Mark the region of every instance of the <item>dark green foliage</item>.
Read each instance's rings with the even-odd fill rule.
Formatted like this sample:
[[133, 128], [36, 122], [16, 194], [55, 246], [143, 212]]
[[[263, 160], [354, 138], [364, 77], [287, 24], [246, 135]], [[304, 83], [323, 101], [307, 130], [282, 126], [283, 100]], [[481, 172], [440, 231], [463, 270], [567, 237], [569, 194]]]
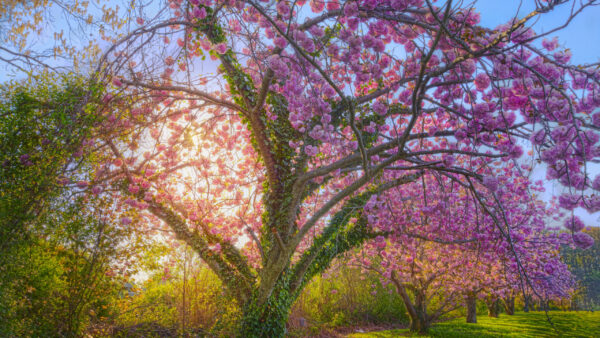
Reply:
[[76, 78], [64, 76], [60, 78], [49, 78], [38, 81], [32, 85], [18, 84], [5, 84], [0, 87], [0, 249], [27, 236], [26, 223], [40, 213], [45, 202], [50, 200], [60, 192], [58, 181], [60, 175], [76, 172], [83, 162], [82, 158], [73, 158], [73, 154], [78, 151], [82, 143], [100, 119], [94, 103], [100, 92], [98, 87]]
[[56, 302], [56, 298], [50, 297], [59, 290], [65, 290], [66, 286], [61, 277], [65, 272], [59, 261], [58, 257], [53, 253], [46, 250], [42, 243], [35, 245], [28, 243], [28, 245], [14, 245], [8, 250], [3, 252], [5, 258], [0, 259], [1, 270], [0, 287], [0, 336], [40, 336], [44, 333], [55, 331], [53, 322], [50, 318], [59, 306]]
[[596, 310], [600, 309], [600, 228], [594, 227], [583, 230], [588, 234], [594, 238], [595, 242], [593, 246], [586, 250], [574, 249], [567, 247], [561, 248], [561, 256], [563, 261], [569, 266], [569, 270], [575, 275], [580, 287], [574, 298], [572, 305], [576, 310], [586, 309], [587, 310], [595, 309]]
[[30, 241], [21, 241], [7, 248], [0, 257], [0, 336], [32, 336], [36, 337], [75, 336], [81, 335], [92, 320], [98, 320], [109, 315], [109, 305], [121, 288], [121, 283], [116, 279], [107, 275], [111, 263], [118, 257], [124, 259], [127, 255], [114, 244], [125, 235], [114, 225], [98, 221], [87, 210], [88, 206], [79, 201], [68, 205], [53, 204], [57, 209], [50, 215], [44, 215], [35, 221], [35, 232], [30, 233]]
[[64, 183], [88, 179], [92, 158], [84, 156], [81, 150], [84, 141], [102, 120], [98, 107], [100, 87], [71, 75], [51, 77], [40, 76], [32, 84], [14, 83], [0, 86], [0, 329], [0, 336], [80, 336], [89, 321], [107, 315], [106, 309], [111, 297], [119, 287], [106, 273], [110, 263], [118, 256], [127, 256], [117, 250], [117, 243], [126, 233], [106, 221], [101, 221], [93, 210], [103, 202], [80, 198], [66, 188]]
[[289, 293], [288, 278], [280, 278], [272, 294], [264, 304], [258, 304], [254, 296], [244, 308], [243, 316], [238, 329], [237, 337], [283, 337], [286, 332], [286, 325], [293, 299]]

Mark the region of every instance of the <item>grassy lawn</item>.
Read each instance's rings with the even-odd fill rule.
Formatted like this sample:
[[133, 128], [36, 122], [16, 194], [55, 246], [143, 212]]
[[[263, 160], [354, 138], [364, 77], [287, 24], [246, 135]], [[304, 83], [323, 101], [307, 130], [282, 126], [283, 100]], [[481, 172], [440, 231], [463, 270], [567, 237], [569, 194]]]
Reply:
[[[437, 324], [431, 328], [429, 335], [424, 337], [529, 337], [600, 337], [600, 312], [564, 312], [554, 311], [548, 313], [555, 327], [548, 323], [545, 312], [516, 313], [513, 317], [503, 314], [498, 318], [490, 318], [486, 316], [478, 316], [478, 324], [466, 324], [464, 318], [457, 319]], [[354, 334], [347, 336], [352, 338], [369, 337], [388, 337], [411, 336], [407, 329]]]

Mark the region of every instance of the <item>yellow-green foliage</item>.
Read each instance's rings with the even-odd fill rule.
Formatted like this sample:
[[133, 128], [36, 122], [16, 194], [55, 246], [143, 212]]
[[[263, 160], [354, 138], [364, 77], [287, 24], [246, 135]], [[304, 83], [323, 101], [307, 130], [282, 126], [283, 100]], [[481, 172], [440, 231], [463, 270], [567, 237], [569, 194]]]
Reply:
[[316, 276], [311, 283], [307, 285], [305, 289], [294, 305], [288, 323], [289, 331], [297, 335], [317, 334], [323, 330], [351, 325], [390, 324], [406, 323], [408, 320], [403, 303], [391, 286], [386, 287], [381, 285], [376, 275], [364, 273], [357, 269], [345, 268], [339, 268], [324, 276]]
[[119, 305], [119, 314], [117, 321], [118, 326], [122, 328], [130, 328], [142, 324], [151, 324], [155, 327], [167, 328], [179, 333], [188, 332], [188, 333], [209, 332], [219, 335], [227, 335], [231, 329], [239, 314], [236, 304], [224, 293], [222, 284], [213, 272], [199, 263], [198, 265], [192, 268], [188, 267], [184, 275], [180, 268], [173, 271], [164, 270], [149, 277], [146, 281], [124, 293]]
[[120, 324], [127, 326], [132, 326], [141, 323], [156, 323], [165, 327], [174, 327], [178, 320], [175, 300], [173, 296], [174, 292], [174, 283], [150, 280], [143, 284], [143, 288], [132, 288], [133, 295], [129, 295], [128, 291], [124, 292], [124, 300], [121, 306], [121, 315], [119, 319]]
[[[600, 337], [600, 312], [572, 312], [552, 311], [548, 313], [553, 325], [550, 324], [544, 312], [517, 313], [513, 316], [502, 315], [498, 318], [480, 317], [477, 324], [467, 324], [464, 318], [460, 318], [434, 325], [431, 329], [429, 335], [419, 337], [459, 337], [463, 338], [476, 337], [531, 337]], [[353, 338], [410, 336], [408, 329], [365, 333], [354, 334], [347, 336]]]

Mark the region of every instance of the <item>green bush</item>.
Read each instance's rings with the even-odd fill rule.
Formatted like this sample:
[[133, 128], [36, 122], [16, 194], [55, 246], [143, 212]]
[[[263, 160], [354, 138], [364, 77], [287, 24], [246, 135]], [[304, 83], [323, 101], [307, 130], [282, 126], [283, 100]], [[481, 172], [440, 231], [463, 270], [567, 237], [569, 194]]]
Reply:
[[293, 306], [288, 325], [288, 331], [295, 335], [313, 335], [325, 330], [329, 330], [346, 326], [367, 325], [374, 325], [407, 324], [408, 318], [402, 301], [390, 284], [386, 286], [382, 285], [378, 277], [372, 274], [364, 273], [357, 269], [343, 267], [331, 272], [328, 277], [318, 276], [311, 281]]
[[171, 264], [164, 262], [164, 256], [161, 260], [160, 250], [156, 250], [153, 262], [146, 262], [155, 270], [143, 282], [139, 282], [139, 286], [133, 286], [123, 293], [117, 304], [117, 313], [112, 334], [120, 332], [125, 336], [136, 335], [145, 335], [138, 331], [134, 335], [132, 329], [136, 328], [156, 334], [160, 331], [171, 332], [175, 335], [208, 333], [219, 336], [228, 336], [232, 334], [234, 329], [233, 325], [239, 318], [239, 309], [231, 297], [225, 293], [221, 282], [215, 274], [198, 260], [187, 256], [183, 259], [174, 259]]

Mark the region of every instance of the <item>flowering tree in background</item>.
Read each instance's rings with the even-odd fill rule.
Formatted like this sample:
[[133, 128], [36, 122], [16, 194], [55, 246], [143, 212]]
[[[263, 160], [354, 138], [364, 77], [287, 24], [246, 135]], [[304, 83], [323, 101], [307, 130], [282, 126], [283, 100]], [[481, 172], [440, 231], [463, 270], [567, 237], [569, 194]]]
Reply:
[[[467, 307], [467, 322], [476, 322], [475, 304], [477, 297], [484, 298], [490, 307], [490, 315], [494, 315], [498, 299], [507, 297], [511, 291], [525, 292], [545, 301], [552, 298], [567, 298], [573, 283], [566, 265], [560, 262], [558, 250], [560, 244], [567, 244], [570, 237], [548, 232], [545, 228], [548, 214], [543, 203], [530, 197], [527, 188], [539, 193], [544, 188], [534, 185], [530, 187], [527, 179], [522, 177], [510, 166], [497, 169], [499, 185], [492, 191], [481, 186], [477, 195], [458, 183], [436, 174], [422, 176], [421, 180], [406, 186], [391, 189], [370, 200], [365, 206], [370, 218], [370, 226], [376, 231], [390, 234], [386, 240], [382, 235], [364, 248], [362, 266], [378, 271], [386, 283], [392, 282], [403, 299], [411, 319], [411, 330], [425, 333], [432, 322], [461, 303], [464, 295]], [[485, 208], [494, 208], [497, 203], [504, 208], [505, 225], [499, 228]], [[439, 297], [437, 309], [426, 310], [434, 297]]]
[[[583, 192], [598, 188], [599, 178], [590, 177], [586, 164], [599, 158], [598, 135], [600, 74], [595, 67], [570, 65], [570, 51], [560, 49], [557, 40], [542, 40], [554, 30], [538, 35], [528, 26], [533, 19], [569, 1], [539, 1], [536, 11], [495, 28], [482, 27], [476, 10], [461, 3], [417, 0], [365, 1], [249, 1], [175, 0], [138, 8], [139, 18], [125, 26], [128, 30], [113, 39], [97, 69], [112, 79], [101, 110], [107, 115], [96, 137], [90, 139], [85, 150], [94, 152], [103, 160], [91, 181], [78, 182], [81, 190], [114, 198], [115, 206], [111, 209], [123, 224], [134, 223], [151, 231], [168, 229], [173, 237], [188, 244], [220, 278], [244, 311], [239, 331], [246, 336], [283, 336], [289, 308], [309, 280], [325, 269], [334, 258], [372, 238], [390, 234], [373, 228], [368, 203], [389, 190], [410, 185], [423, 177], [437, 177], [468, 190], [497, 231], [511, 226], [510, 208], [498, 194], [499, 185], [496, 168], [508, 161], [526, 177], [533, 165], [523, 163], [524, 147], [532, 148], [526, 155], [547, 165], [547, 177], [558, 181], [570, 190], [561, 207], [584, 205], [592, 212], [600, 210], [600, 196]], [[590, 245], [590, 238], [575, 225], [572, 238], [580, 246]], [[586, 1], [574, 7], [571, 18], [596, 1]], [[510, 248], [516, 261], [530, 249]], [[516, 199], [529, 195], [528, 184], [523, 183]], [[430, 238], [443, 238], [447, 232], [431, 229]], [[502, 240], [511, 243], [521, 241], [505, 231]], [[487, 236], [475, 240], [485, 246]]]

